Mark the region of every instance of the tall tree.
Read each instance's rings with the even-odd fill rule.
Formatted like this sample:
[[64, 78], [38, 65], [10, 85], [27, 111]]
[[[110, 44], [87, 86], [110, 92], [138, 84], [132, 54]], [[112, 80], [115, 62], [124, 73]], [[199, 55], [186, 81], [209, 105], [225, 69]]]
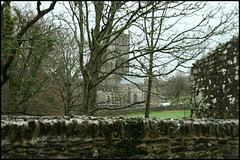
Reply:
[[[41, 18], [41, 19], [34, 23], [26, 32], [22, 37], [22, 41], [20, 46], [16, 50], [16, 54], [7, 72], [9, 78], [7, 87], [4, 87], [6, 92], [8, 90], [8, 86], [13, 102], [14, 102], [9, 109], [12, 108], [12, 110], [21, 112], [26, 113], [27, 108], [32, 105], [21, 105], [26, 102], [38, 92], [47, 84], [47, 79], [50, 77], [46, 75], [45, 70], [42, 63], [47, 58], [49, 53], [53, 50], [54, 41], [52, 33], [56, 31], [56, 27], [46, 19]], [[14, 33], [17, 33], [24, 26], [28, 23], [30, 19], [33, 19], [34, 15], [28, 12], [24, 12], [19, 8], [14, 8], [15, 14], [15, 27], [12, 31], [12, 37], [14, 37]], [[2, 56], [3, 60], [7, 60], [5, 59], [9, 52], [7, 51], [11, 51], [11, 45], [15, 42], [7, 36], [8, 47], [3, 48], [3, 52], [6, 51]]]
[[[146, 103], [145, 118], [149, 118], [150, 107], [151, 95], [152, 85], [153, 65], [153, 60], [154, 52], [153, 52], [155, 47], [154, 46], [154, 36], [153, 38], [154, 30], [154, 17], [155, 19], [154, 12], [156, 11], [152, 10], [151, 24], [150, 37], [150, 41], [148, 38], [148, 34], [145, 34], [146, 36], [147, 41], [148, 49], [150, 53], [149, 53], [150, 55], [148, 73], [149, 76], [148, 81], [148, 87]], [[145, 30], [146, 28], [146, 18], [144, 18]], [[164, 12], [163, 13], [164, 15]]]
[[[8, 72], [11, 66], [15, 59], [19, 56], [18, 51], [19, 48], [24, 40], [23, 37], [26, 32], [40, 19], [49, 12], [54, 9], [56, 2], [57, 1], [53, 1], [47, 9], [42, 10], [40, 9], [41, 3], [39, 0], [37, 3], [37, 15], [25, 23], [26, 24], [19, 29], [21, 30], [15, 29], [17, 28], [13, 29], [14, 27], [13, 21], [11, 18], [11, 13], [10, 9], [11, 7], [10, 2], [6, 1], [4, 1], [1, 5], [1, 57], [1, 88], [8, 81], [10, 77]], [[11, 31], [9, 31], [10, 29], [11, 27]]]
[[[46, 61], [46, 63], [50, 63], [48, 68], [50, 73], [53, 80], [54, 85], [51, 86], [51, 90], [62, 99], [63, 104], [62, 108], [64, 109], [64, 115], [69, 116], [71, 110], [75, 109], [78, 106], [80, 106], [79, 102], [81, 102], [80, 99], [79, 101], [80, 97], [82, 82], [80, 80], [81, 72], [80, 74], [79, 67], [78, 59], [79, 55], [76, 53], [77, 49], [77, 44], [72, 35], [68, 30], [62, 30], [59, 32], [55, 32], [56, 36], [58, 40], [56, 41], [55, 48], [50, 57], [52, 57]], [[78, 102], [78, 104], [75, 103]]]
[[[151, 11], [143, 11], [141, 10], [152, 3], [144, 4], [139, 3], [141, 2], [134, 2], [128, 3], [125, 1], [117, 1], [105, 2], [101, 1], [89, 2], [80, 2], [69, 2], [70, 9], [69, 12], [72, 16], [72, 21], [73, 25], [70, 25], [74, 34], [79, 47], [79, 57], [80, 69], [82, 73], [83, 79], [83, 114], [89, 115], [89, 108], [94, 109], [96, 105], [97, 86], [103, 81], [110, 75], [114, 73], [121, 66], [117, 66], [109, 72], [102, 74], [102, 66], [109, 60], [115, 57], [107, 58], [106, 53], [108, 46], [112, 44], [120, 35], [123, 31], [130, 27], [131, 24], [136, 21], [140, 17], [146, 14]], [[84, 57], [84, 53], [87, 51], [83, 49], [85, 45], [87, 45], [89, 54], [87, 60]], [[92, 9], [94, 12], [94, 19], [90, 19], [90, 14], [92, 18]], [[79, 33], [79, 38], [77, 33]]]
[[[168, 1], [164, 2], [156, 2], [151, 4], [156, 6], [151, 11], [152, 13], [140, 18], [135, 25], [142, 31], [140, 35], [137, 39], [142, 41], [138, 48], [141, 52], [138, 54], [149, 53], [149, 57], [146, 56], [136, 59], [140, 70], [149, 78], [148, 89], [148, 93], [145, 117], [149, 117], [149, 106], [151, 95], [152, 77], [168, 75], [180, 67], [185, 67], [185, 63], [196, 58], [199, 55], [203, 53], [207, 50], [212, 39], [217, 36], [222, 36], [234, 31], [238, 28], [238, 24], [236, 20], [238, 10], [232, 10], [226, 13], [222, 13], [222, 9], [224, 8], [224, 4], [217, 4], [215, 7], [207, 2], [172, 2]], [[197, 18], [190, 24], [187, 22], [194, 16]], [[150, 65], [147, 68], [146, 64]]]

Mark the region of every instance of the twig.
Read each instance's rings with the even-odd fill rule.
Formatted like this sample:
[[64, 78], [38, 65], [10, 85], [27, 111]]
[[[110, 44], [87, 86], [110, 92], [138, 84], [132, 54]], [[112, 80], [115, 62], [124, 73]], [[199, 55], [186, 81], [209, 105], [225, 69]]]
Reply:
[[102, 109], [111, 110], [118, 110], [131, 107], [132, 106], [138, 104], [145, 103], [145, 101], [140, 101], [142, 102], [136, 102], [132, 104], [122, 107], [113, 108], [112, 106], [111, 108], [109, 107], [96, 108], [89, 112], [91, 114], [97, 111], [98, 110], [104, 110]]
[[10, 115], [19, 114], [25, 115], [36, 116], [44, 116], [42, 115], [34, 114], [22, 112], [12, 112], [8, 111], [10, 112], [0, 112], [6, 115]]

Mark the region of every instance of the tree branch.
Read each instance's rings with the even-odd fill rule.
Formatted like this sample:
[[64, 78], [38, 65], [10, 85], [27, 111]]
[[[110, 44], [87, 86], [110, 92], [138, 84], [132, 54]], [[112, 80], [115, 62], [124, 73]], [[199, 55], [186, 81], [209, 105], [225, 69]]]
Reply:
[[[37, 5], [38, 15], [33, 19], [26, 24], [17, 35], [17, 42], [13, 45], [20, 46], [22, 42], [22, 37], [27, 31], [30, 27], [32, 27], [35, 22], [36, 22], [46, 14], [52, 10], [54, 9], [56, 2], [57, 1], [53, 1], [50, 6], [50, 7], [42, 11], [40, 11], [40, 3], [38, 0]], [[16, 47], [15, 46], [13, 50], [12, 50], [10, 55], [7, 61], [2, 67], [4, 69], [1, 69], [3, 78], [1, 78], [1, 88], [9, 78], [9, 74], [8, 76], [7, 72], [12, 62], [13, 61], [17, 51]]]
[[94, 109], [89, 112], [91, 114], [99, 110], [104, 110], [102, 109], [109, 110], [118, 110], [128, 108], [137, 104], [145, 103], [145, 101], [140, 101], [142, 102], [136, 102], [132, 104], [122, 107], [115, 108], [111, 107], [107, 107], [97, 108]]

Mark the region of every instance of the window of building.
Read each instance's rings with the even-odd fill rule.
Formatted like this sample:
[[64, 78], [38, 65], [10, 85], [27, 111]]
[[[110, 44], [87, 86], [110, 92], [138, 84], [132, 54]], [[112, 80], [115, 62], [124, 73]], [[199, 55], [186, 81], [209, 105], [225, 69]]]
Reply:
[[137, 94], [134, 94], [133, 100], [135, 100], [132, 102], [136, 103], [137, 101]]

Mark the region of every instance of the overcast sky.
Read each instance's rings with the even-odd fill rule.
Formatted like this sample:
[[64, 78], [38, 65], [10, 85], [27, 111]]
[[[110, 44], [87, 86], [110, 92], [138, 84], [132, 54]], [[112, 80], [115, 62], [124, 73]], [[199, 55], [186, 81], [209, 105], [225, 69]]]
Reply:
[[[225, 7], [223, 10], [223, 12], [227, 12], [232, 9], [232, 5], [235, 4], [239, 5], [238, 1], [210, 1], [209, 4], [210, 9], [212, 5], [213, 8], [217, 3], [225, 3]], [[214, 37], [216, 38], [211, 44], [210, 48], [215, 48], [217, 44], [217, 42], [222, 42], [221, 43], [228, 41], [231, 37], [237, 33], [239, 29], [238, 29], [229, 34], [221, 37]], [[185, 19], [176, 27], [179, 29], [186, 27], [187, 26], [182, 24], [193, 24], [197, 23], [197, 18], [195, 17], [190, 17]], [[36, 0], [35, 2], [31, 1], [23, 1], [19, 2], [15, 1], [12, 3], [15, 4], [20, 8], [24, 7], [26, 3], [27, 3], [31, 4], [31, 8], [35, 10], [36, 12]], [[65, 11], [65, 9], [62, 2], [60, 0], [60, 2], [58, 1], [53, 11], [52, 12], [56, 15], [57, 15]], [[41, 9], [47, 8], [49, 6], [50, 2], [48, 1], [42, 1]], [[141, 32], [135, 27], [130, 27], [129, 29], [131, 33], [137, 32]], [[186, 62], [186, 66], [191, 66], [195, 61], [194, 59], [193, 61]], [[188, 69], [179, 67], [181, 68], [178, 69], [185, 71], [183, 72], [188, 72]], [[213, 20], [209, 23], [216, 23], [216, 24], [220, 21], [216, 20]], [[68, 2], [66, 0], [64, 3], [65, 4], [68, 6]], [[138, 37], [131, 37], [132, 39], [133, 40], [137, 38]], [[197, 59], [201, 58], [202, 55], [200, 55]], [[128, 30], [126, 30], [125, 33], [128, 33]], [[49, 16], [50, 16], [50, 14], [46, 15]], [[238, 16], [238, 20], [239, 22], [239, 18]], [[187, 2], [190, 3], [192, 2]], [[216, 42], [214, 42], [215, 40]]]

